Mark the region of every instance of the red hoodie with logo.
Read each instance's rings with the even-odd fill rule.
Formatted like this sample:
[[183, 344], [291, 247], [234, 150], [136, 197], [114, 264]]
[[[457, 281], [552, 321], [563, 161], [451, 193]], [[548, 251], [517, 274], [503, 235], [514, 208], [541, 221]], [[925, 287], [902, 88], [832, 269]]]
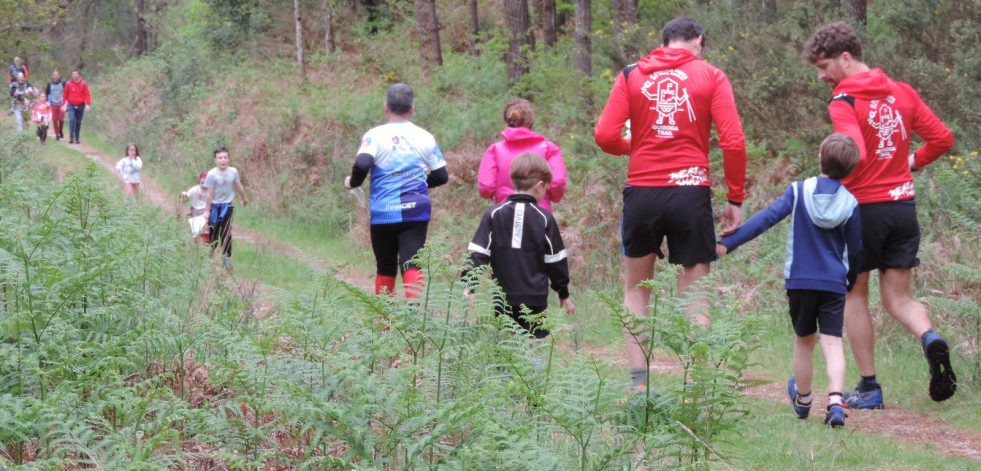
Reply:
[[934, 161], [953, 146], [953, 137], [950, 131], [923, 102], [916, 91], [907, 84], [891, 80], [879, 68], [852, 75], [839, 82], [834, 91], [834, 96], [829, 104], [829, 111], [835, 132], [846, 134], [855, 140], [861, 152], [862, 159], [854, 171], [841, 181], [860, 203], [871, 203], [915, 199], [915, 190], [908, 160], [912, 132], [921, 137], [926, 143], [915, 152], [915, 167], [920, 168]]
[[[724, 168], [729, 200], [740, 204], [745, 197], [746, 158], [745, 139], [738, 115], [730, 82], [721, 70], [698, 58], [688, 49], [663, 47], [656, 50], [633, 66], [628, 66], [616, 79], [608, 101], [595, 127], [595, 141], [605, 152], [615, 155], [630, 154], [627, 186], [662, 187], [695, 185], [710, 186], [708, 153], [711, 127], [715, 124], [724, 158]], [[631, 140], [629, 144], [620, 134], [628, 118], [631, 123]]]

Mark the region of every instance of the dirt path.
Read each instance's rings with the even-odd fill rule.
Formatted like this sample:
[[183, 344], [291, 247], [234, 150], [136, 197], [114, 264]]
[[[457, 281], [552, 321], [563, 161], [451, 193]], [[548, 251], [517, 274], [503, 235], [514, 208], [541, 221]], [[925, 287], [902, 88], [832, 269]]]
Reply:
[[[234, 231], [235, 239], [253, 244], [273, 251], [282, 253], [295, 260], [302, 262], [317, 274], [325, 273], [330, 270], [338, 270], [336, 276], [342, 280], [366, 290], [374, 289], [370, 274], [356, 271], [349, 267], [341, 269], [327, 261], [312, 255], [296, 247], [265, 236], [255, 231], [235, 226]], [[159, 208], [177, 215], [182, 215], [187, 203], [180, 200], [177, 195], [172, 195], [161, 188], [154, 179], [143, 174], [141, 178], [140, 190], [143, 198]], [[115, 165], [118, 159], [106, 155], [83, 143], [70, 145], [69, 148], [81, 152], [88, 158], [100, 164], [112, 174], [116, 174]]]
[[[942, 455], [981, 462], [981, 434], [949, 426], [944, 418], [931, 414], [921, 414], [905, 410], [899, 407], [891, 406], [881, 410], [849, 410], [846, 428], [865, 434], [885, 436], [899, 441], [918, 444], [928, 444], [936, 449]], [[785, 387], [786, 378], [779, 380], [764, 376], [754, 376], [746, 379], [773, 381], [771, 383], [747, 389], [744, 394], [756, 398], [773, 401], [784, 407], [788, 417], [791, 413]], [[664, 356], [652, 357], [651, 372], [681, 376], [682, 371], [676, 358]], [[617, 364], [626, 368], [626, 364], [621, 353], [611, 352], [605, 347], [585, 349], [597, 361]], [[827, 392], [815, 390], [816, 400], [824, 400]], [[810, 421], [823, 420], [823, 414], [814, 414]]]
[[[950, 427], [943, 418], [930, 414], [920, 414], [897, 407], [890, 407], [881, 411], [850, 410], [846, 427], [866, 434], [886, 436], [896, 440], [919, 444], [929, 444], [941, 454], [981, 462], [981, 434]], [[324, 273], [335, 266], [329, 262], [313, 256], [295, 247], [267, 237], [254, 231], [236, 227], [234, 231], [236, 238], [286, 255], [305, 264], [317, 273]], [[184, 203], [165, 191], [153, 179], [143, 175], [141, 189], [145, 198], [159, 208], [177, 213]], [[775, 381], [769, 384], [749, 389], [745, 393], [750, 396], [786, 404], [786, 393], [782, 381], [756, 377]], [[116, 159], [105, 155], [84, 144], [77, 144], [70, 147], [81, 152], [88, 158], [97, 162], [114, 174]], [[366, 290], [373, 290], [370, 274], [356, 272], [350, 269], [337, 272], [338, 278]], [[662, 374], [681, 374], [676, 360], [670, 357], [655, 357], [650, 370]], [[616, 364], [623, 362], [621, 352], [610, 352], [603, 348], [593, 348], [588, 350], [599, 361]]]

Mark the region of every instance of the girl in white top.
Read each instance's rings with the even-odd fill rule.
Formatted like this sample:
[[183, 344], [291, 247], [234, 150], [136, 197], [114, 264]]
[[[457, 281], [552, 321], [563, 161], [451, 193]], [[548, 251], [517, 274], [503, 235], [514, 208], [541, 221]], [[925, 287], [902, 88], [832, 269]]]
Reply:
[[140, 180], [140, 174], [143, 164], [137, 145], [134, 143], [127, 144], [126, 155], [116, 164], [116, 168], [124, 182], [125, 186], [125, 196], [138, 196]]

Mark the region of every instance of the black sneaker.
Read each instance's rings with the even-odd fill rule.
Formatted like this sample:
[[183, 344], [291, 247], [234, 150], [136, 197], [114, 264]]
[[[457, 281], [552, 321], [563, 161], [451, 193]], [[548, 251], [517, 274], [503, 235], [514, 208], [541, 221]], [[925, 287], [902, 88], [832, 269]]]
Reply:
[[949, 348], [945, 339], [935, 332], [929, 330], [923, 337], [924, 352], [929, 363], [930, 375], [929, 392], [931, 399], [938, 402], [946, 400], [953, 396], [956, 390], [956, 376], [951, 366], [949, 356]]

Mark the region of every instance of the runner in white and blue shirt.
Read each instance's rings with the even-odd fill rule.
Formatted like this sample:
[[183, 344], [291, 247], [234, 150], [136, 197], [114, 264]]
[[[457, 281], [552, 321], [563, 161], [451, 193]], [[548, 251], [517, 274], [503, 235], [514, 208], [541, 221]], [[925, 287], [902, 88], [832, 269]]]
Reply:
[[385, 107], [388, 123], [370, 130], [364, 135], [351, 175], [345, 179], [345, 187], [349, 189], [359, 187], [370, 174], [371, 243], [376, 259], [376, 294], [394, 292], [396, 275], [401, 270], [407, 297], [415, 298], [423, 278], [420, 268], [409, 262], [425, 243], [431, 211], [428, 189], [444, 184], [449, 180], [445, 160], [433, 136], [408, 120], [414, 111], [412, 88], [402, 83], [390, 86], [387, 93]]
[[[372, 129], [364, 135], [358, 154], [360, 162], [362, 155], [373, 157], [373, 165], [370, 169], [370, 194], [371, 224], [385, 224], [412, 221], [426, 221], [430, 219], [431, 205], [429, 200], [427, 180], [430, 172], [445, 168], [445, 160], [433, 136], [428, 132], [408, 121], [398, 121], [385, 124]], [[355, 176], [359, 173], [356, 168], [351, 175]]]

